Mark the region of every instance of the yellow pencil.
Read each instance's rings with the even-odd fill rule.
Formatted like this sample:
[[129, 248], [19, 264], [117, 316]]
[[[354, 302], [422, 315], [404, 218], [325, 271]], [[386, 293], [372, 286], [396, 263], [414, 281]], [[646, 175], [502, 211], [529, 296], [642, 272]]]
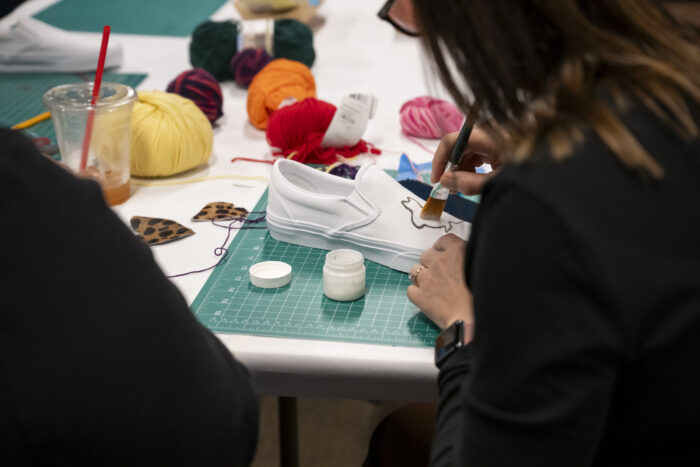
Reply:
[[27, 120], [12, 126], [11, 129], [22, 129], [27, 128], [33, 125], [50, 118], [50, 113], [48, 111], [31, 118]]

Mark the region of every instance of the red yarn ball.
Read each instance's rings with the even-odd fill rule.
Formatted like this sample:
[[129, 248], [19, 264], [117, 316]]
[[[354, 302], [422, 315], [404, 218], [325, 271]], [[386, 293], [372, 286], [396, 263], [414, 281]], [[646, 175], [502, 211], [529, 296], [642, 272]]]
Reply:
[[267, 140], [271, 147], [276, 148], [272, 153], [277, 156], [284, 156], [303, 163], [310, 163], [331, 164], [337, 162], [339, 156], [349, 158], [368, 152], [379, 154], [378, 150], [362, 140], [353, 146], [321, 148], [321, 143], [337, 109], [334, 105], [314, 98], [308, 98], [298, 102], [285, 106], [273, 112], [269, 117], [266, 130]]
[[200, 108], [211, 123], [215, 122], [219, 118], [223, 115], [222, 107], [223, 103], [223, 96], [218, 81], [210, 73], [203, 69], [195, 68], [181, 73], [172, 81], [168, 84], [167, 92], [175, 93], [191, 100]]
[[243, 87], [248, 87], [256, 74], [270, 62], [272, 58], [264, 49], [254, 48], [244, 48], [232, 57], [230, 64], [231, 73], [238, 84]]

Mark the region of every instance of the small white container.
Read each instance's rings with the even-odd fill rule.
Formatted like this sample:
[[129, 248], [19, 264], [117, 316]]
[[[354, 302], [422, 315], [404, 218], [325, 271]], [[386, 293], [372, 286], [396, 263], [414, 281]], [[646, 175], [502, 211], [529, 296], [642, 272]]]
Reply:
[[364, 257], [359, 251], [348, 249], [339, 249], [327, 252], [323, 272], [323, 284], [324, 294], [330, 299], [338, 301], [352, 301], [361, 298], [365, 293], [365, 281], [366, 269], [364, 265]]

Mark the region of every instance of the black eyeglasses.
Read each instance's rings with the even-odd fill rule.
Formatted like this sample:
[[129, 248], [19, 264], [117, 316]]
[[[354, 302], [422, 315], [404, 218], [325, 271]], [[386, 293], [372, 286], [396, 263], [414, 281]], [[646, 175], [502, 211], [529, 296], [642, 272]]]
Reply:
[[401, 2], [397, 4], [395, 0], [388, 0], [378, 13], [379, 18], [390, 23], [395, 29], [404, 34], [414, 37], [420, 36], [420, 32], [416, 28], [414, 19], [413, 10], [410, 3], [406, 2]]

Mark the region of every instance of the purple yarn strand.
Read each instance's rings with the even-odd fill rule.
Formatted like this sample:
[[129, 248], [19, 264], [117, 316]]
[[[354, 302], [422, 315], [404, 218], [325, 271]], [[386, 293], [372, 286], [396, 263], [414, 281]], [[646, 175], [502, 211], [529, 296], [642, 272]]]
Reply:
[[[247, 216], [242, 216], [231, 219], [227, 225], [223, 225], [217, 224], [216, 219], [211, 219], [212, 224], [218, 227], [227, 229], [227, 233], [224, 241], [221, 246], [214, 249], [214, 255], [220, 257], [216, 264], [203, 269], [190, 271], [178, 274], [166, 276], [170, 278], [180, 277], [184, 276], [208, 271], [214, 269], [222, 263], [228, 255], [228, 250], [226, 246], [229, 240], [232, 230], [263, 229], [267, 229], [267, 226], [254, 226], [256, 225], [246, 226], [249, 224], [258, 224], [266, 221], [265, 211], [252, 211], [247, 214], [263, 214], [255, 219], [248, 219]], [[243, 225], [237, 226], [233, 225], [239, 222]]]

